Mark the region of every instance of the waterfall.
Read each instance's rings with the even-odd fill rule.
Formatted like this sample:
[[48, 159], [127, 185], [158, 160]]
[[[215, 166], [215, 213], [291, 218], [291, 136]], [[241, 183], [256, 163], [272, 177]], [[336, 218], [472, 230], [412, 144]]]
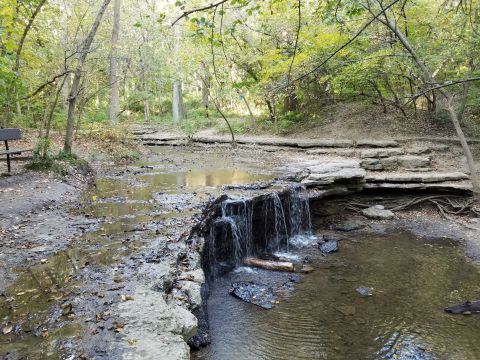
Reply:
[[273, 192], [264, 203], [263, 210], [264, 232], [264, 247], [265, 251], [273, 251], [271, 250], [279, 251], [284, 244], [288, 247], [288, 237], [287, 223], [285, 217], [285, 213], [282, 202], [277, 192]]
[[211, 220], [207, 242], [206, 255], [213, 274], [217, 273], [217, 270], [228, 271], [237, 266], [241, 265], [245, 257], [254, 256], [264, 252], [276, 252], [284, 249], [288, 251], [291, 245], [298, 246], [299, 241], [304, 242], [311, 237], [311, 221], [308, 196], [304, 187], [300, 186], [292, 186], [280, 193], [276, 192], [269, 194], [247, 199], [229, 199], [222, 201], [217, 217]]

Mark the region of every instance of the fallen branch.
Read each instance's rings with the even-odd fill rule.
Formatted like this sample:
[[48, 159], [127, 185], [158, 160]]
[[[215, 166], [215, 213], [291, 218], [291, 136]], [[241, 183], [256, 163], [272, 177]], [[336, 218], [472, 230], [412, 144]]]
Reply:
[[294, 264], [290, 262], [272, 261], [268, 260], [264, 260], [256, 258], [247, 258], [243, 261], [245, 265], [264, 269], [269, 270], [281, 271], [288, 272], [294, 272]]

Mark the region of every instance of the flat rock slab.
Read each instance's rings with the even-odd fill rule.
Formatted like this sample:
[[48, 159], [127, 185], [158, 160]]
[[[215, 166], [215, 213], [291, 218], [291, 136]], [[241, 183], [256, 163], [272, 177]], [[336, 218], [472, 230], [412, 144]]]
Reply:
[[313, 148], [317, 147], [322, 148], [344, 148], [353, 147], [354, 145], [354, 141], [350, 140], [323, 139], [317, 139], [319, 140], [305, 141], [298, 141], [298, 147], [305, 148]]
[[357, 140], [354, 144], [358, 147], [395, 147], [400, 146], [398, 142], [394, 140], [375, 140], [365, 139], [363, 140]]
[[351, 157], [355, 156], [357, 151], [355, 149], [343, 148], [321, 148], [317, 149], [313, 149], [305, 151], [309, 155], [331, 155], [346, 156]]
[[301, 182], [307, 185], [329, 185], [338, 182], [345, 184], [352, 183], [363, 183], [363, 180], [366, 174], [366, 171], [360, 167], [360, 163], [355, 160], [348, 160], [336, 160], [306, 164], [305, 168], [309, 174]]
[[384, 220], [391, 219], [394, 217], [394, 213], [390, 210], [386, 210], [383, 205], [376, 205], [362, 210], [362, 214], [367, 217], [373, 219], [377, 219]]
[[275, 303], [276, 303], [277, 299], [273, 292], [273, 288], [263, 284], [259, 284], [252, 282], [233, 282], [231, 285], [230, 294], [246, 302], [256, 305], [265, 309], [269, 309], [273, 308]]
[[418, 183], [429, 183], [449, 181], [465, 180], [469, 178], [465, 173], [457, 172], [430, 172], [428, 173], [400, 173], [378, 174], [368, 174], [365, 178], [368, 183], [372, 182], [376, 182], [407, 183], [413, 182]]
[[364, 189], [386, 189], [409, 190], [426, 190], [445, 191], [449, 191], [467, 193], [472, 193], [472, 186], [470, 182], [464, 181], [459, 181], [457, 182], [446, 182], [424, 183], [385, 183], [381, 182], [377, 183], [368, 183], [364, 185]]
[[362, 150], [360, 153], [360, 157], [363, 158], [382, 158], [401, 155], [404, 154], [404, 150], [401, 148], [380, 148], [378, 149], [370, 149]]

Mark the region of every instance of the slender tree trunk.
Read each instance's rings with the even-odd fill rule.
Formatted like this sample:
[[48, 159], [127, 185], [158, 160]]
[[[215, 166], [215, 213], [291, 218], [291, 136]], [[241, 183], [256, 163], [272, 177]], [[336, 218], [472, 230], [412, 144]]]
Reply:
[[47, 119], [45, 127], [46, 130], [45, 135], [46, 138], [49, 138], [51, 127], [51, 123], [53, 118], [54, 112], [59, 100], [60, 95], [67, 79], [69, 76], [67, 73], [64, 78], [62, 83], [56, 92], [55, 97], [50, 109]]
[[206, 114], [207, 119], [209, 116], [209, 104], [210, 92], [211, 80], [211, 76], [210, 72], [206, 63], [202, 61], [201, 63], [203, 70], [204, 73], [202, 83], [202, 103], [204, 107]]
[[[460, 125], [453, 103], [453, 96], [446, 90], [440, 87], [437, 91], [444, 97], [447, 103], [447, 109], [449, 113], [451, 121], [456, 131], [464, 152], [470, 172], [470, 177], [472, 184], [475, 197], [478, 201], [480, 198], [480, 180], [477, 173], [475, 163], [470, 149]], [[397, 37], [402, 45], [412, 57], [414, 61], [421, 71], [426, 85], [434, 87], [439, 86], [439, 84], [435, 79], [432, 73], [420, 58], [401, 30], [398, 28], [396, 24], [387, 18], [383, 19], [378, 18], [378, 20], [388, 27]]]
[[[19, 42], [16, 53], [15, 65], [13, 70], [15, 75], [18, 79], [19, 74], [21, 54], [26, 39], [28, 34], [32, 27], [34, 21], [37, 16], [40, 12], [42, 8], [45, 4], [47, 0], [41, 0], [37, 5], [34, 11], [28, 21], [25, 27]], [[16, 99], [16, 106], [18, 115], [22, 114], [21, 106], [18, 95], [18, 88], [14, 85], [14, 91]]]
[[463, 93], [461, 103], [458, 112], [458, 121], [460, 124], [462, 123], [467, 104], [469, 91], [470, 87], [470, 82], [465, 82], [463, 85]]
[[255, 118], [248, 102], [243, 94], [240, 94], [240, 96], [244, 102], [248, 110], [251, 123], [253, 128], [256, 128], [257, 126]]
[[85, 64], [87, 56], [96, 33], [100, 25], [103, 16], [111, 0], [104, 0], [98, 12], [94, 22], [85, 39], [82, 45], [80, 54], [77, 63], [76, 69], [74, 73], [74, 77], [68, 98], [68, 104], [67, 127], [64, 148], [65, 153], [71, 153], [72, 149], [73, 132], [74, 128], [75, 112], [78, 94], [80, 89], [80, 82], [82, 75], [83, 68]]
[[110, 99], [109, 116], [111, 125], [115, 125], [117, 122], [119, 114], [119, 89], [117, 76], [118, 58], [118, 43], [120, 27], [121, 5], [121, 0], [114, 0], [114, 15], [112, 35], [112, 44], [110, 59]]
[[173, 84], [172, 109], [173, 124], [179, 124], [185, 117], [183, 102], [182, 83], [180, 76], [181, 73], [180, 68], [179, 56], [180, 46], [180, 29], [178, 23], [174, 27], [175, 44], [174, 45], [174, 54], [173, 58], [176, 59], [177, 68], [176, 71], [176, 78]]
[[150, 113], [149, 100], [147, 94], [146, 70], [145, 60], [143, 52], [141, 48], [141, 46], [139, 50], [140, 54], [140, 71], [141, 71], [140, 75], [141, 87], [143, 95], [144, 111], [144, 122], [148, 122], [150, 118]]

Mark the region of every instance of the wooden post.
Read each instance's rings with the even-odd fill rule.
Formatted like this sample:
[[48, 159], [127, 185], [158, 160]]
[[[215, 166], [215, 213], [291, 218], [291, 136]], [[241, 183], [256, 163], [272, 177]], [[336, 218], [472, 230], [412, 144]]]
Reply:
[[7, 158], [7, 165], [8, 173], [12, 172], [11, 171], [10, 154], [8, 153], [9, 149], [8, 142], [6, 139], [4, 142], [5, 143], [5, 147], [7, 152], [6, 156]]

